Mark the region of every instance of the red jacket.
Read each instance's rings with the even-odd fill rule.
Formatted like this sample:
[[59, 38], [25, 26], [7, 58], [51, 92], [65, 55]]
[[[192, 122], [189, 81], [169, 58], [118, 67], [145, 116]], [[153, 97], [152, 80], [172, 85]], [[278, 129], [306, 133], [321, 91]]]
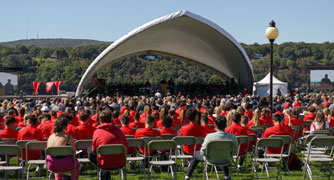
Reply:
[[[161, 135], [160, 131], [152, 129], [153, 128], [144, 128], [140, 129], [137, 129], [135, 134], [135, 138], [150, 137], [155, 137], [160, 136], [161, 138]], [[142, 147], [144, 146], [140, 147], [140, 151], [143, 155], [144, 153], [144, 147]], [[152, 151], [149, 153], [151, 154], [154, 152]], [[146, 154], [147, 155], [148, 155], [147, 151]]]
[[0, 115], [0, 129], [4, 129], [4, 120]]
[[66, 134], [70, 134], [74, 139], [78, 139], [79, 138], [78, 135], [77, 127], [73, 126], [75, 125], [69, 124], [68, 123], [67, 128], [65, 132]]
[[130, 123], [129, 126], [131, 128], [145, 128], [145, 123], [139, 122], [132, 122], [134, 123]]
[[171, 128], [167, 128], [165, 127], [159, 130], [161, 134], [173, 134], [177, 135], [178, 132], [175, 130]]
[[244, 115], [249, 116], [247, 117], [251, 120], [253, 116], [253, 113], [251, 111], [247, 110], [244, 112]]
[[[305, 116], [304, 115], [303, 121], [307, 121], [312, 120], [313, 121], [315, 119], [316, 115], [315, 113], [311, 113], [309, 114]], [[306, 126], [305, 129], [306, 131], [310, 131], [310, 126]]]
[[96, 128], [88, 124], [81, 124], [77, 127], [77, 131], [78, 139], [88, 139], [92, 138], [94, 132]]
[[130, 126], [124, 126], [124, 125], [120, 128], [121, 130], [124, 134], [125, 135], [135, 135], [136, 131], [136, 130], [129, 127]]
[[[29, 126], [22, 128], [18, 133], [17, 141], [24, 140], [36, 140], [43, 141], [43, 137], [41, 131], [36, 127], [38, 126], [32, 125], [27, 125]], [[28, 152], [28, 156], [29, 160], [39, 159], [41, 155], [39, 150], [29, 150]], [[25, 148], [22, 149], [23, 156], [23, 160], [26, 160]]]
[[9, 128], [6, 128], [1, 131], [0, 132], [0, 138], [13, 138], [17, 139], [18, 135], [18, 132], [14, 130]]
[[[190, 123], [190, 124], [183, 126], [180, 131], [180, 136], [188, 136], [201, 137], [205, 137], [205, 129], [203, 127], [196, 123]], [[194, 145], [184, 145], [183, 148], [185, 153], [190, 154], [194, 154]], [[199, 151], [201, 149], [201, 145], [196, 145], [196, 151]]]
[[205, 134], [216, 132], [215, 130], [207, 125], [202, 125], [202, 126], [205, 130]]
[[54, 124], [50, 121], [46, 121], [42, 124], [40, 124], [37, 128], [41, 131], [43, 138], [44, 140], [44, 138], [48, 138], [53, 132], [53, 126]]
[[[96, 152], [98, 147], [103, 145], [110, 144], [123, 144], [128, 150], [128, 143], [122, 131], [111, 123], [102, 123], [102, 124], [98, 126], [93, 135], [92, 152]], [[119, 155], [107, 155], [99, 156], [99, 163], [102, 168], [109, 169], [118, 168], [124, 166], [124, 161], [125, 155], [121, 154]]]
[[[283, 124], [277, 124], [279, 125], [275, 125], [272, 127], [267, 128], [264, 133], [263, 138], [269, 138], [270, 136], [277, 135], [291, 135], [291, 127], [289, 128]], [[268, 148], [268, 151], [266, 151], [270, 154], [271, 153], [279, 153], [281, 152], [281, 148]]]
[[[236, 136], [248, 136], [247, 129], [246, 129], [239, 124], [237, 123], [233, 123], [232, 125], [226, 128], [225, 127], [225, 132], [230, 133]], [[242, 144], [239, 151], [239, 155], [241, 155], [245, 154], [247, 148], [247, 144]]]

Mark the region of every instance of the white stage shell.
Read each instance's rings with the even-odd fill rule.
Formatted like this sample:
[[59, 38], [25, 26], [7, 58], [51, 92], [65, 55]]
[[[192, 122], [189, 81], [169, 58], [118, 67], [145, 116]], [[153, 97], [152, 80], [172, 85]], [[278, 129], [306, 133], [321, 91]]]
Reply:
[[205, 66], [228, 78], [232, 78], [243, 87], [248, 89], [249, 92], [252, 92], [253, 84], [253, 70], [248, 56], [242, 46], [228, 33], [223, 29], [214, 23], [200, 16], [187, 11], [182, 10], [159, 18], [145, 24], [133, 30], [114, 42], [101, 53], [89, 66], [81, 79], [76, 91], [76, 96], [80, 95], [85, 85], [98, 70], [116, 61], [132, 56], [140, 54], [147, 54], [164, 55], [184, 60], [203, 66]]

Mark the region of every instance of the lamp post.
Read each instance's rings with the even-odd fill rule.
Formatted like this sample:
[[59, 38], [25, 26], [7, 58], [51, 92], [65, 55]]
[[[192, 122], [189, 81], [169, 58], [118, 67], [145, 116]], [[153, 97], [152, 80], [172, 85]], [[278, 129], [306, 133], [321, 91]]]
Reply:
[[273, 110], [273, 44], [276, 38], [278, 37], [279, 33], [279, 32], [275, 25], [275, 23], [273, 20], [269, 23], [269, 27], [266, 29], [265, 34], [266, 36], [269, 40], [271, 48], [270, 49], [270, 108], [272, 112]]

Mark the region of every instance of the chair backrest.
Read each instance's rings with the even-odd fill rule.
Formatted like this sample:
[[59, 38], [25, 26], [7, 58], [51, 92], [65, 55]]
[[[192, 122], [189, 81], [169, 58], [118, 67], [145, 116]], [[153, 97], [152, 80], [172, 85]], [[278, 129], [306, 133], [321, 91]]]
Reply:
[[46, 156], [47, 155], [51, 155], [53, 157], [71, 156], [75, 156], [75, 152], [76, 153], [72, 146], [57, 146], [53, 147], [49, 147], [45, 149]]
[[41, 151], [45, 150], [47, 146], [47, 142], [45, 141], [30, 141], [28, 142], [27, 142], [25, 147], [27, 151], [28, 150], [41, 150]]
[[21, 151], [22, 152], [20, 147], [17, 145], [0, 145], [0, 155], [22, 155]]
[[249, 139], [250, 143], [252, 141], [256, 141], [257, 139], [257, 135], [253, 134], [248, 134]]
[[172, 139], [173, 140], [179, 145], [195, 145], [196, 143], [196, 138], [193, 136], [177, 136]]
[[311, 120], [306, 120], [308, 121], [304, 121], [305, 126], [310, 126], [311, 125], [313, 121]]
[[292, 137], [288, 135], [274, 135], [269, 137], [270, 138], [282, 138], [283, 140], [284, 145], [287, 144], [291, 144], [292, 142]]
[[38, 140], [19, 140], [21, 141], [17, 141], [16, 144], [22, 148], [26, 148], [25, 147], [28, 142], [36, 141]]
[[126, 156], [126, 147], [124, 145], [120, 144], [110, 144], [106, 145], [103, 145], [98, 147], [97, 150], [97, 154], [106, 155], [110, 155], [125, 154]]
[[291, 126], [292, 129], [296, 131], [299, 131], [300, 129], [300, 127], [298, 126]]
[[16, 144], [17, 140], [16, 138], [2, 138], [1, 141], [5, 144]]
[[313, 131], [312, 134], [324, 134], [330, 136], [331, 135], [331, 131], [329, 130], [315, 130], [317, 131]]
[[139, 138], [129, 138], [127, 139], [128, 143], [128, 147], [130, 148], [131, 147], [138, 147], [145, 146], [145, 141], [143, 139]]
[[177, 135], [174, 134], [162, 134], [162, 139], [166, 140], [170, 140], [172, 139]]
[[151, 150], [167, 150], [176, 149], [177, 147], [177, 145], [175, 141], [171, 140], [153, 140], [148, 143], [148, 148], [149, 152]]
[[319, 136], [328, 136], [325, 134], [311, 134], [307, 137], [306, 142], [307, 143], [309, 143], [314, 137]]
[[236, 136], [237, 140], [239, 145], [244, 144], [249, 142], [249, 137], [247, 136]]
[[204, 138], [202, 137], [195, 137], [196, 141], [196, 145], [203, 144], [204, 140]]
[[266, 148], [271, 147], [283, 147], [284, 143], [283, 139], [281, 138], [276, 138], [272, 137], [274, 138], [266, 138], [260, 139], [257, 143], [257, 148], [255, 149], [258, 149], [258, 147], [262, 147]]
[[262, 136], [264, 132], [264, 129], [261, 127], [256, 127], [253, 126], [249, 128], [254, 131], [258, 136], [261, 135]]
[[161, 140], [162, 138], [158, 136], [156, 137], [141, 137], [143, 138], [140, 138], [144, 140], [146, 145], [151, 141], [154, 140]]
[[75, 142], [76, 148], [76, 149], [81, 150], [89, 148], [93, 147], [92, 146], [92, 140], [90, 139], [85, 139], [83, 140], [78, 140]]
[[310, 145], [310, 147], [314, 146], [319, 147], [333, 147], [334, 145], [334, 137], [332, 136], [316, 136], [311, 140]]
[[129, 138], [135, 138], [135, 136], [133, 135], [126, 135], [124, 136], [128, 139]]
[[231, 159], [228, 160], [230, 160], [232, 159], [233, 155], [234, 142], [231, 140], [216, 140], [214, 141], [210, 141], [207, 145], [207, 147], [204, 156], [205, 156], [205, 160], [213, 164], [222, 164], [229, 163], [231, 162], [227, 161], [226, 157], [231, 157]]

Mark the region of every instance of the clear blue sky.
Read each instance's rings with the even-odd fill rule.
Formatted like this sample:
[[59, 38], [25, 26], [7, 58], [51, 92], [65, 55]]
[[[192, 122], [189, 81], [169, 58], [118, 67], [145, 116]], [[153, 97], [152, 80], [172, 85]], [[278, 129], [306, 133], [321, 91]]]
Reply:
[[334, 42], [334, 0], [277, 0], [273, 1], [269, 0], [229, 0], [130, 0], [56, 0], [52, 1], [44, 0], [0, 0], [0, 42], [37, 37], [37, 30], [39, 33], [39, 38], [69, 38], [92, 39], [107, 41], [114, 41], [133, 29], [147, 22], [159, 17], [181, 10], [188, 10], [209, 19], [223, 28], [233, 36], [237, 41], [247, 43], [268, 43], [264, 33], [271, 19], [274, 19], [280, 31], [280, 35], [276, 42], [280, 43], [292, 41], [295, 42], [323, 42], [327, 41]]

